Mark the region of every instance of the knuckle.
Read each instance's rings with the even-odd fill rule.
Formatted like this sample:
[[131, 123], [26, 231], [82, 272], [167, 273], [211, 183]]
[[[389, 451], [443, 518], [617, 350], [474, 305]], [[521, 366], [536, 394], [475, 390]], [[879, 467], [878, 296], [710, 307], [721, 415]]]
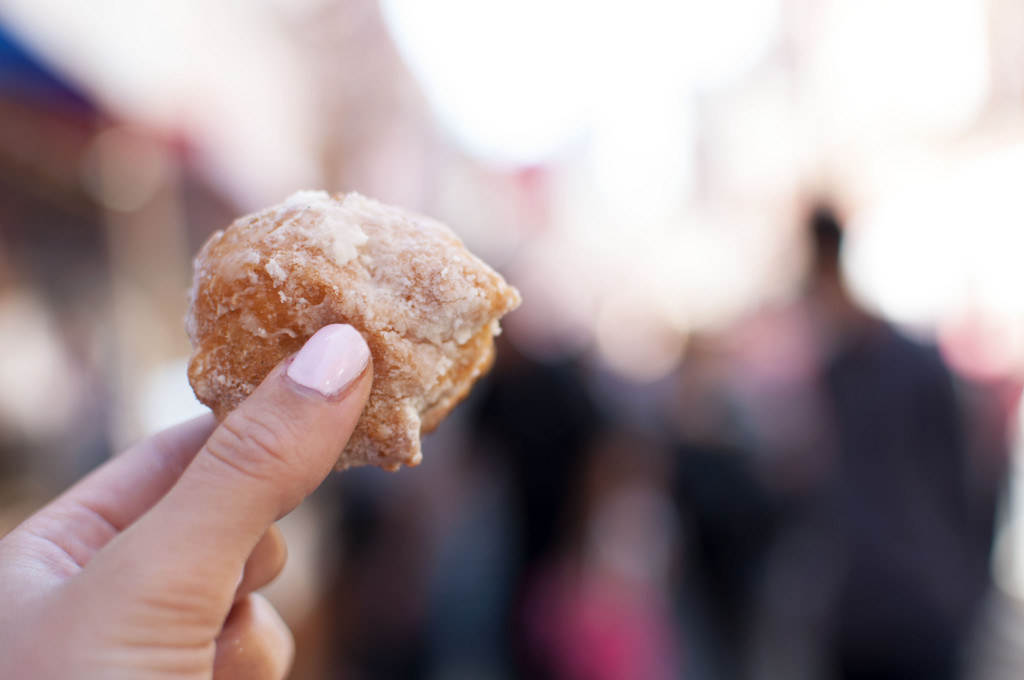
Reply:
[[[133, 624], [131, 628], [144, 635], [146, 631], [159, 630], [166, 631], [178, 629], [215, 632], [221, 622], [218, 607], [211, 607], [210, 603], [223, 598], [222, 594], [210, 585], [205, 587], [188, 582], [187, 587], [169, 588], [150, 588], [140, 590], [135, 600], [127, 605], [132, 609], [124, 614], [126, 619]], [[167, 583], [174, 585], [176, 575], [168, 574], [165, 578]]]
[[272, 420], [262, 417], [248, 416], [236, 410], [227, 416], [207, 443], [206, 450], [211, 457], [239, 474], [264, 482], [279, 483], [292, 467], [294, 455], [289, 444], [288, 429], [278, 419]]

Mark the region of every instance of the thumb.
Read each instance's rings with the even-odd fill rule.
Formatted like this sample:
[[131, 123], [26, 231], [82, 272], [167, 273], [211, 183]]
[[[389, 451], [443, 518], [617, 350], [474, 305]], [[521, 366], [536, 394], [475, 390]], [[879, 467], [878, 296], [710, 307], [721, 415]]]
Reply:
[[370, 390], [372, 369], [369, 350], [363, 338], [349, 325], [330, 325], [318, 331], [297, 354], [278, 365], [249, 398], [223, 420], [172, 489], [153, 508], [105, 547], [88, 566], [83, 576], [117, 584], [117, 598], [128, 604], [135, 596], [146, 602], [168, 602], [178, 611], [226, 613], [248, 556], [271, 524], [299, 504], [328, 474], [356, 425]]

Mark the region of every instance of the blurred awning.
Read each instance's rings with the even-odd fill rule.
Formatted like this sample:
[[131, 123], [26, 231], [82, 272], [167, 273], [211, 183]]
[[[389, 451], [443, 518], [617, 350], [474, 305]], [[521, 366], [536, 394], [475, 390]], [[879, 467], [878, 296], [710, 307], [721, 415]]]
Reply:
[[83, 91], [115, 117], [185, 137], [211, 179], [244, 207], [253, 207], [286, 194], [298, 186], [314, 186], [318, 181], [315, 146], [317, 128], [304, 67], [290, 43], [287, 3], [234, 1], [210, 3], [199, 0], [101, 0], [85, 3], [68, 0], [6, 0], [0, 7], [0, 19], [51, 68]]
[[89, 110], [93, 107], [88, 99], [83, 93], [37, 58], [4, 26], [0, 23], [0, 97], [5, 99], [16, 98], [51, 105], [58, 108], [71, 108], [81, 110]]

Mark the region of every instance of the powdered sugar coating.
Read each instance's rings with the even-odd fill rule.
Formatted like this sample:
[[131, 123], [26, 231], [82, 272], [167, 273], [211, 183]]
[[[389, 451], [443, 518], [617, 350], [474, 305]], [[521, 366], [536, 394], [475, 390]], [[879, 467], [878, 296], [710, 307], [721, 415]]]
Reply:
[[221, 417], [238, 405], [280, 360], [297, 350], [318, 328], [331, 323], [349, 323], [363, 334], [373, 355], [374, 379], [368, 404], [350, 442], [338, 460], [338, 468], [371, 463], [389, 469], [420, 463], [420, 433], [431, 431], [489, 367], [493, 357], [493, 337], [499, 332], [498, 319], [519, 304], [519, 294], [489, 267], [467, 251], [457, 237], [441, 223], [353, 194], [329, 196], [324, 192], [299, 192], [277, 206], [236, 220], [227, 230], [212, 235], [196, 258], [192, 299], [186, 327], [194, 348], [188, 375], [198, 397]]

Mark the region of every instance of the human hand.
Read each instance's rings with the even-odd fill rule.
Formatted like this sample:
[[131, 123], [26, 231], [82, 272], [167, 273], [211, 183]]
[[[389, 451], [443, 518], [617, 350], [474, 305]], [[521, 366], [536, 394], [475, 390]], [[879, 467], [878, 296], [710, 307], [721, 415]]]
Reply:
[[326, 476], [355, 427], [370, 390], [372, 371], [367, 344], [352, 327], [336, 325], [319, 330], [297, 354], [278, 365], [257, 390], [219, 425], [208, 415], [152, 436], [102, 466], [0, 540], [0, 674], [1, 678], [135, 680], [196, 678], [277, 680], [286, 676], [294, 652], [290, 632], [268, 602], [253, 591], [273, 579], [284, 565], [284, 544], [272, 523], [296, 507]]

